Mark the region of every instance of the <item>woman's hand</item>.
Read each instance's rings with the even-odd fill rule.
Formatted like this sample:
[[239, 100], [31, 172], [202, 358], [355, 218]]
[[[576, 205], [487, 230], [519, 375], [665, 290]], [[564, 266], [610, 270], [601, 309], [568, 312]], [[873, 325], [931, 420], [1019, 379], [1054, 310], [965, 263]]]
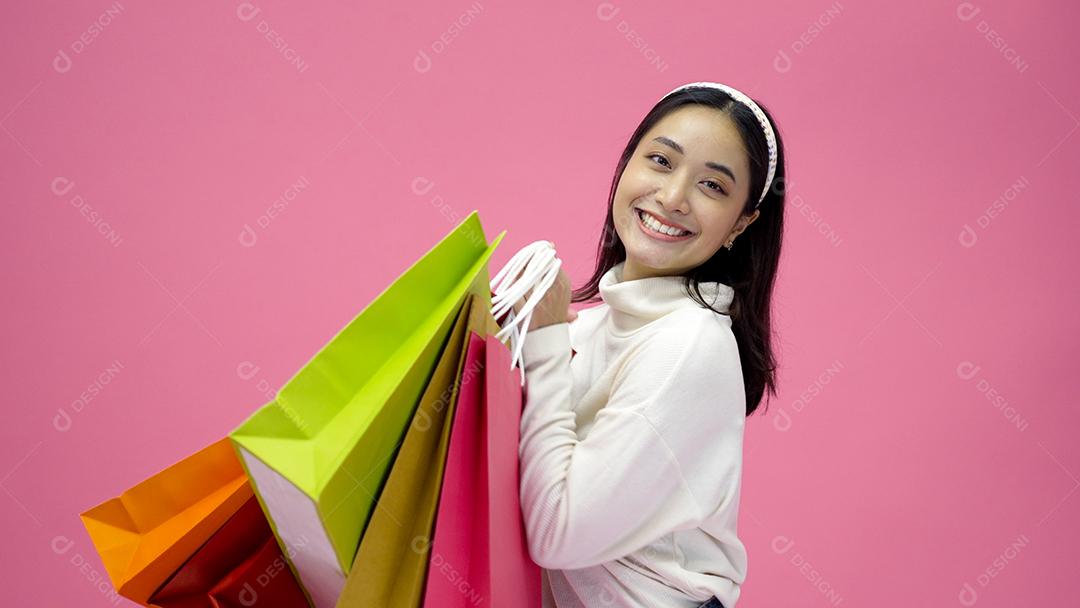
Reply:
[[[571, 290], [571, 285], [569, 279], [562, 268], [560, 268], [555, 281], [545, 294], [542, 300], [533, 309], [529, 325], [529, 329], [536, 329], [549, 325], [565, 322], [570, 322], [577, 318], [577, 312], [569, 309]], [[514, 304], [515, 315], [521, 310], [532, 291], [531, 289], [527, 295]]]

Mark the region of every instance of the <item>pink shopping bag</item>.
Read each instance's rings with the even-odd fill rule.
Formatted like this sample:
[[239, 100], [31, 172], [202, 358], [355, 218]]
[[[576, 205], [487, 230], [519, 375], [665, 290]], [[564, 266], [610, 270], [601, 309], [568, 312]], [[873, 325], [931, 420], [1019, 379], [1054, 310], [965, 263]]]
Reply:
[[454, 417], [445, 473], [435, 526], [425, 590], [424, 606], [443, 608], [487, 606], [540, 607], [540, 569], [529, 557], [519, 502], [518, 446], [522, 396], [518, 373], [510, 368], [511, 357], [508, 348], [491, 335], [485, 338], [470, 332], [458, 406]]

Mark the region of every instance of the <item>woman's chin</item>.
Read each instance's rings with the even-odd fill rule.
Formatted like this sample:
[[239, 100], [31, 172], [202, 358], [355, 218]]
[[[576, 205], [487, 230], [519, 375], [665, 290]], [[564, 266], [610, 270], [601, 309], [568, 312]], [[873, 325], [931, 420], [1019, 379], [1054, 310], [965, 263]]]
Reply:
[[643, 263], [667, 265], [678, 261], [680, 251], [674, 249], [671, 243], [636, 240], [627, 244], [626, 248], [628, 257], [633, 256]]
[[655, 255], [655, 252], [644, 252], [627, 250], [627, 263], [631, 266], [639, 271], [647, 272], [652, 275], [667, 274], [669, 270], [678, 266], [670, 256], [659, 255]]

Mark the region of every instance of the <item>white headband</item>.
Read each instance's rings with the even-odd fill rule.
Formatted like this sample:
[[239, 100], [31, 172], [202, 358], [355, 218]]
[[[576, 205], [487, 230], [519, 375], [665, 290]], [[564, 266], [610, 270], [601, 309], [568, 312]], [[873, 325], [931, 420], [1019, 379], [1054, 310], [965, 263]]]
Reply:
[[764, 112], [751, 98], [740, 91], [724, 84], [712, 82], [692, 82], [680, 86], [666, 94], [662, 99], [667, 97], [674, 93], [688, 88], [699, 87], [718, 89], [726, 93], [734, 99], [746, 105], [753, 113], [762, 127], [768, 146], [769, 160], [767, 176], [763, 189], [756, 204], [755, 209], [759, 206], [769, 189], [775, 174], [777, 163], [777, 146], [774, 132], [770, 123]]

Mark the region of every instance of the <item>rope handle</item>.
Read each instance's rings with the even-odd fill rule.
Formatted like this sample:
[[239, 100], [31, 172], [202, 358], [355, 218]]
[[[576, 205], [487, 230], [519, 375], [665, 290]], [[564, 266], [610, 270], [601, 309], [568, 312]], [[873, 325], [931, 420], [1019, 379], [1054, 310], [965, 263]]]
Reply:
[[[505, 345], [508, 341], [512, 352], [511, 369], [517, 364], [521, 372], [521, 386], [526, 382], [522, 361], [522, 351], [533, 311], [556, 280], [562, 263], [556, 254], [553, 241], [541, 240], [532, 243], [519, 250], [495, 276], [490, 283], [492, 295], [492, 314], [502, 328], [494, 336]], [[513, 307], [528, 292], [528, 298], [520, 311], [515, 311]]]

